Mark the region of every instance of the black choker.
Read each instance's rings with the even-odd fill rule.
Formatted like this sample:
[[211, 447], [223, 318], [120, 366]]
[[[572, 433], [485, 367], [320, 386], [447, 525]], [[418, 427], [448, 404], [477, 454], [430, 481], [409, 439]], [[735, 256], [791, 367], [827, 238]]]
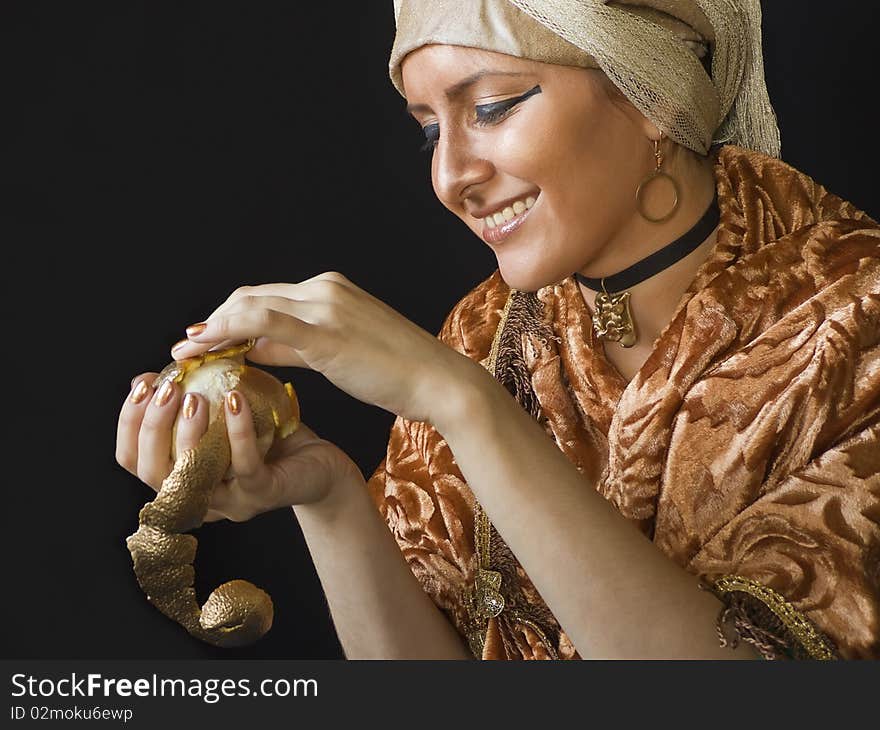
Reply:
[[618, 342], [625, 347], [631, 347], [637, 338], [629, 308], [630, 291], [622, 291], [638, 284], [672, 265], [690, 253], [706, 240], [718, 224], [720, 217], [716, 193], [708, 208], [692, 228], [664, 247], [616, 274], [596, 279], [586, 277], [576, 271], [574, 275], [576, 279], [590, 289], [597, 292], [593, 320], [594, 330], [599, 337]]

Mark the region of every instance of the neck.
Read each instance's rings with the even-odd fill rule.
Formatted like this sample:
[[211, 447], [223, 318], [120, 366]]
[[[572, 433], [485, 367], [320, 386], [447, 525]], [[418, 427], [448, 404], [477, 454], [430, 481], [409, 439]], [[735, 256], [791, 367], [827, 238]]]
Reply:
[[[680, 203], [677, 211], [669, 220], [659, 224], [647, 221], [637, 212], [630, 219], [601, 250], [597, 257], [579, 271], [589, 278], [610, 277], [663, 247], [689, 230], [702, 216], [714, 196], [716, 185], [713, 166], [713, 155], [706, 158], [680, 154], [677, 159], [670, 158], [663, 168], [680, 183]], [[714, 245], [717, 232], [717, 228], [697, 248], [681, 259], [656, 274], [629, 288], [631, 309], [638, 337], [635, 349], [649, 348], [671, 318], [677, 304]], [[588, 306], [595, 312], [595, 292], [578, 282], [581, 293]], [[662, 212], [664, 203], [662, 195], [646, 202]], [[667, 210], [672, 204], [671, 194], [665, 205]]]

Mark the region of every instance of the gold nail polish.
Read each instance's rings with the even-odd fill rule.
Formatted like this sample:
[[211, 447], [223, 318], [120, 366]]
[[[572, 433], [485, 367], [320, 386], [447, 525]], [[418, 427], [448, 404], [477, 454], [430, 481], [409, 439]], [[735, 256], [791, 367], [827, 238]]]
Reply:
[[230, 391], [227, 395], [227, 399], [228, 405], [230, 410], [233, 415], [238, 415], [241, 410], [241, 398], [238, 393], [234, 391]]
[[183, 405], [183, 416], [187, 419], [192, 419], [195, 415], [198, 408], [198, 400], [193, 393], [187, 393], [184, 398]]
[[202, 333], [207, 327], [207, 323], [202, 322], [191, 325], [186, 328], [186, 332], [189, 337], [193, 337], [198, 335]]
[[189, 340], [185, 338], [184, 338], [175, 343], [172, 347], [171, 350], [173, 352], [189, 342]]
[[160, 407], [165, 405], [170, 399], [173, 393], [172, 381], [168, 380], [162, 385], [156, 395], [155, 400], [155, 405]]
[[130, 396], [132, 403], [137, 404], [143, 401], [149, 391], [149, 387], [144, 380], [140, 380], [134, 388]]

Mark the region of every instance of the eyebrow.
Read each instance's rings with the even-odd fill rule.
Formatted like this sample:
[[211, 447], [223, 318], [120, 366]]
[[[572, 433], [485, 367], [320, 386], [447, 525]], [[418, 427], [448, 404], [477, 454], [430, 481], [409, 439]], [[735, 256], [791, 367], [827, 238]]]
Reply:
[[[527, 75], [521, 72], [508, 72], [483, 70], [473, 74], [454, 84], [444, 91], [445, 95], [450, 100], [459, 96], [468, 88], [483, 78], [491, 76], [516, 77]], [[409, 114], [432, 111], [426, 104], [407, 104], [406, 110]]]

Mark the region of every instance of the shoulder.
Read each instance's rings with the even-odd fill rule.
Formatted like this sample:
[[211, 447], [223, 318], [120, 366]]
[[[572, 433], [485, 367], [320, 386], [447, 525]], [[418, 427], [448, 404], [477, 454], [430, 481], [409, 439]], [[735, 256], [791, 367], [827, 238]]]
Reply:
[[720, 202], [727, 208], [725, 217], [733, 229], [738, 229], [745, 239], [745, 253], [749, 253], [767, 242], [776, 240], [806, 227], [835, 222], [853, 222], [862, 227], [877, 229], [877, 223], [862, 210], [832, 192], [808, 175], [785, 161], [751, 150], [733, 145], [724, 145], [717, 150], [715, 170]]
[[719, 255], [727, 274], [714, 280], [710, 288], [730, 288], [740, 302], [748, 301], [743, 295], [752, 290], [759, 299], [774, 299], [778, 316], [790, 309], [781, 300], [793, 306], [819, 294], [835, 283], [876, 292], [880, 254], [880, 225], [865, 213], [833, 193], [807, 175], [782, 160], [732, 145], [726, 145], [717, 150], [716, 177], [722, 216], [723, 250]]
[[472, 359], [480, 361], [488, 355], [494, 335], [502, 314], [510, 289], [496, 269], [492, 274], [474, 287], [455, 304], [445, 319], [438, 336], [446, 344]]

